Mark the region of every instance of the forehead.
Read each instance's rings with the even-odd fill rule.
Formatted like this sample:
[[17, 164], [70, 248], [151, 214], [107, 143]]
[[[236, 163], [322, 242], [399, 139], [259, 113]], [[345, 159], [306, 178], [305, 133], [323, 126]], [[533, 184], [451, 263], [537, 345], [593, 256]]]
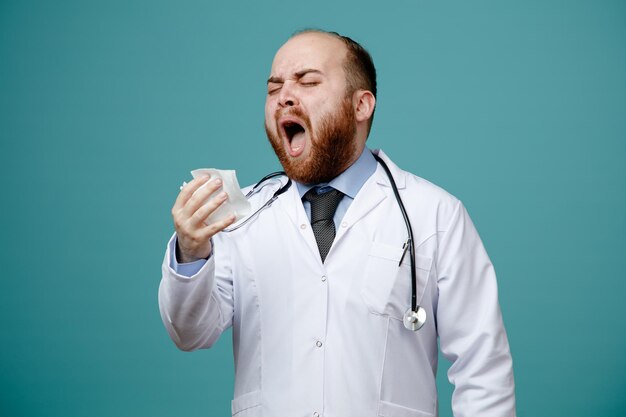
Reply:
[[304, 69], [315, 69], [327, 74], [337, 70], [342, 70], [342, 66], [346, 53], [346, 47], [342, 41], [331, 35], [320, 33], [305, 33], [296, 36], [288, 40], [277, 52], [273, 60], [271, 72], [273, 76], [284, 77], [288, 77], [293, 74]]

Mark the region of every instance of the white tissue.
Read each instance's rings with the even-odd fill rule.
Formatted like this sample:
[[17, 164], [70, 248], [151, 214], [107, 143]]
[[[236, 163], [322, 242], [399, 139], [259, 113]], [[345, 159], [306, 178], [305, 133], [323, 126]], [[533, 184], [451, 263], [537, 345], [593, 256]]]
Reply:
[[224, 203], [205, 220], [205, 224], [210, 224], [220, 220], [232, 213], [236, 215], [236, 222], [247, 216], [251, 213], [251, 205], [242, 193], [237, 180], [235, 170], [221, 170], [212, 168], [208, 169], [197, 169], [190, 172], [194, 179], [203, 175], [209, 175], [211, 179], [205, 184], [199, 188], [196, 192], [208, 185], [209, 182], [217, 178], [222, 179], [222, 188], [211, 195], [204, 203], [205, 204], [214, 196], [223, 191], [227, 192], [228, 198]]

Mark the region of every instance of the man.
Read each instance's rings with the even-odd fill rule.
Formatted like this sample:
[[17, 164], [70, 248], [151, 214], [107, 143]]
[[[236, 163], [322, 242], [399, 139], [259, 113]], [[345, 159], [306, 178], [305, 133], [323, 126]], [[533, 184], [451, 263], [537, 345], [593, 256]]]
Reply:
[[[161, 315], [168, 332], [178, 347], [186, 351], [210, 347], [227, 327], [233, 326], [236, 378], [232, 411], [236, 416], [398, 416], [437, 416], [436, 370], [438, 337], [442, 353], [452, 361], [448, 377], [455, 386], [452, 403], [455, 416], [513, 416], [515, 412], [514, 385], [509, 348], [499, 309], [494, 271], [477, 233], [460, 201], [427, 181], [399, 169], [380, 151], [376, 152], [390, 168], [412, 225], [415, 253], [417, 302], [426, 313], [425, 325], [415, 332], [402, 325], [405, 312], [411, 304], [410, 254], [406, 255], [407, 228], [385, 171], [365, 145], [374, 112], [376, 97], [375, 69], [368, 53], [352, 40], [334, 33], [307, 31], [294, 35], [276, 53], [268, 82], [265, 116], [266, 133], [287, 174], [295, 183], [258, 217], [233, 233], [218, 233], [234, 221], [234, 216], [206, 226], [203, 221], [228, 198], [223, 193], [202, 204], [221, 184], [208, 178], [196, 179], [183, 188], [172, 209], [176, 232], [166, 250], [159, 296]], [[253, 207], [261, 207], [276, 192], [267, 187], [250, 199]]]

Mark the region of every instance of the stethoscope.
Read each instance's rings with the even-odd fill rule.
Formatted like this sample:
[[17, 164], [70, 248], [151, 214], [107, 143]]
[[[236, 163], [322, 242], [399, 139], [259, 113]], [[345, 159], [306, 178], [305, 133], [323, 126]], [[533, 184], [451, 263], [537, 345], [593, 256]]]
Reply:
[[[398, 266], [400, 266], [408, 250], [410, 257], [411, 283], [412, 291], [411, 306], [405, 313], [403, 319], [403, 324], [408, 330], [417, 331], [425, 324], [426, 318], [426, 310], [417, 304], [417, 290], [416, 286], [417, 278], [415, 263], [415, 254], [412, 227], [394, 179], [386, 163], [378, 156], [378, 155], [372, 154], [379, 164], [380, 163], [389, 179], [397, 202], [403, 217], [406, 227], [408, 235], [407, 241], [403, 244], [403, 253], [399, 262]], [[281, 185], [279, 189], [275, 191], [272, 197], [253, 213], [241, 222], [232, 227], [224, 229], [223, 232], [232, 232], [242, 227], [257, 217], [261, 211], [269, 207], [279, 196], [287, 191], [291, 187], [292, 183], [291, 179], [287, 178], [287, 182]], [[248, 199], [262, 190], [263, 188], [271, 183], [269, 180], [286, 175], [284, 171], [277, 171], [267, 175], [257, 182], [249, 192], [244, 196]]]
[[[244, 226], [258, 216], [260, 212], [270, 206], [277, 198], [291, 187], [292, 181], [287, 176], [287, 182], [281, 186], [278, 190], [274, 192], [273, 196], [258, 209], [242, 221], [231, 227], [223, 229], [222, 232], [232, 232]], [[245, 196], [247, 200], [262, 190], [265, 186], [270, 185], [269, 180], [282, 176], [286, 177], [286, 173], [283, 171], [278, 171], [269, 174], [260, 179]]]

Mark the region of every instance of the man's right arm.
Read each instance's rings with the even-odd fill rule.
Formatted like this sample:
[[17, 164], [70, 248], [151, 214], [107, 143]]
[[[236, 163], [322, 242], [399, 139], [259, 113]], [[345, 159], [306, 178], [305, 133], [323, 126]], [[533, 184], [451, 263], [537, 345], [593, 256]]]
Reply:
[[[171, 338], [180, 349], [188, 351], [211, 346], [230, 323], [232, 316], [232, 282], [227, 274], [218, 274], [224, 278], [216, 278], [216, 256], [208, 256], [213, 254], [212, 238], [215, 234], [234, 222], [234, 216], [207, 225], [204, 221], [227, 199], [225, 193], [219, 193], [205, 204], [206, 200], [220, 188], [221, 182], [213, 180], [209, 182], [209, 177], [201, 177], [193, 180], [182, 189], [172, 209], [172, 213], [176, 232], [168, 244], [162, 267], [162, 278], [159, 290], [159, 304], [162, 320]], [[228, 259], [220, 259], [220, 265], [228, 265]], [[227, 254], [227, 249], [220, 252], [222, 258]], [[193, 263], [199, 269], [195, 272]], [[207, 261], [202, 265], [203, 260]]]
[[[175, 258], [176, 235], [174, 235], [168, 244], [162, 267], [162, 278], [159, 288], [159, 307], [162, 320], [171, 338], [179, 349], [189, 351], [212, 346], [226, 328], [230, 326], [233, 311], [232, 296], [232, 280], [224, 274], [216, 274], [216, 256], [212, 256], [203, 263], [194, 265], [198, 270], [188, 276], [184, 273], [194, 272], [181, 270], [181, 266], [189, 267], [189, 264], [178, 265], [178, 271], [172, 267], [172, 258]], [[220, 265], [226, 265], [225, 256], [220, 256]], [[225, 246], [220, 242], [221, 247]]]

